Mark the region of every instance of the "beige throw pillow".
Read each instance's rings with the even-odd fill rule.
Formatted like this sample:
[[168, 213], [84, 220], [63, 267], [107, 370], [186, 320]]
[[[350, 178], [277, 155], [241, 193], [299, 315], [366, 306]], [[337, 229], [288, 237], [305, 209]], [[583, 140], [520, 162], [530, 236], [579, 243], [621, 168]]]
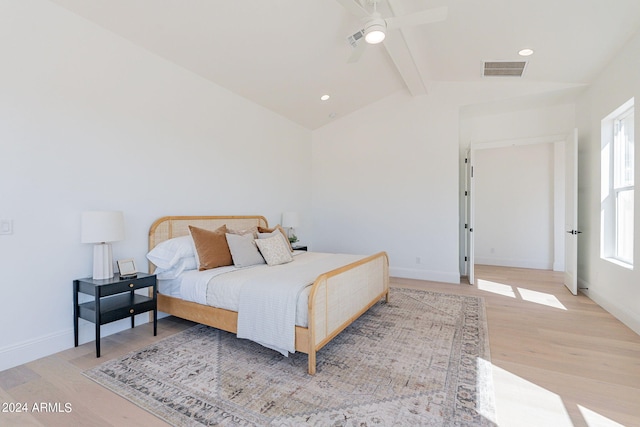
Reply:
[[276, 226], [272, 228], [258, 227], [258, 232], [261, 233], [271, 233], [277, 230], [281, 232], [288, 247], [291, 253], [293, 250], [290, 243], [286, 232], [282, 226], [280, 225], [276, 225]]
[[272, 237], [261, 239], [256, 239], [255, 241], [262, 255], [269, 266], [279, 265], [290, 262], [293, 260], [291, 253], [285, 242], [281, 236], [277, 235]]
[[259, 251], [252, 233], [244, 234], [243, 235], [227, 233], [226, 238], [232, 257], [234, 265], [237, 267], [245, 267], [260, 264], [265, 264], [265, 261]]
[[258, 227], [256, 226], [252, 226], [252, 227], [245, 229], [238, 230], [232, 229], [227, 228], [227, 233], [230, 234], [243, 235], [250, 234], [252, 235], [254, 239], [258, 237]]

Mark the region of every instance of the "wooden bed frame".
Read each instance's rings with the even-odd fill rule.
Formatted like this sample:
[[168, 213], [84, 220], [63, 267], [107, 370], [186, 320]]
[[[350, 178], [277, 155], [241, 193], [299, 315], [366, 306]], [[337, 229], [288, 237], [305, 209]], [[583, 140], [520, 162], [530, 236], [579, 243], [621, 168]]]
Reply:
[[[296, 351], [308, 354], [308, 373], [312, 375], [316, 373], [316, 353], [326, 344], [383, 297], [389, 302], [389, 287], [388, 256], [384, 251], [320, 275], [315, 281], [309, 295], [308, 316], [308, 328], [296, 326], [295, 341]], [[165, 240], [189, 234], [188, 225], [213, 230], [225, 224], [231, 229], [245, 229], [255, 226], [268, 227], [267, 220], [261, 216], [168, 216], [156, 220], [152, 225], [149, 232], [149, 250]], [[237, 334], [237, 312], [204, 305], [161, 294], [158, 294], [158, 310], [182, 318]], [[155, 266], [150, 263], [150, 272], [154, 272]]]

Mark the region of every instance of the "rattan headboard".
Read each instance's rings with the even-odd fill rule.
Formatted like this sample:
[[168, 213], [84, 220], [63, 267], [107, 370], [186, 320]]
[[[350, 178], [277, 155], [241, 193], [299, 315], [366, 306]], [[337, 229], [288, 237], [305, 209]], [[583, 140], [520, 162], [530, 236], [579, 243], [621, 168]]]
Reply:
[[[250, 228], [255, 226], [264, 227], [269, 227], [266, 218], [262, 216], [168, 216], [157, 219], [151, 226], [149, 233], [149, 251], [160, 243], [171, 238], [187, 235], [189, 234], [189, 225], [210, 230], [214, 230], [226, 224], [228, 228], [237, 230]], [[149, 268], [153, 268], [152, 264]]]

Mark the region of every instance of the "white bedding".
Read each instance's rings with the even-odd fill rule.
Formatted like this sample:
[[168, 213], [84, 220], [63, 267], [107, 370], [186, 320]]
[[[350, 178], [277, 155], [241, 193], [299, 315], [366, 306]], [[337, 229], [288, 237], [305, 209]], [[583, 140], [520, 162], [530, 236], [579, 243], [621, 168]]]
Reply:
[[[187, 271], [180, 276], [180, 298], [202, 304], [239, 312], [238, 328], [238, 336], [242, 337], [247, 331], [240, 332], [241, 325], [259, 325], [260, 331], [249, 331], [249, 335], [260, 334], [265, 331], [286, 329], [294, 333], [296, 325], [306, 327], [308, 323], [308, 298], [312, 283], [320, 274], [364, 258], [359, 255], [331, 254], [308, 252], [296, 252], [293, 262], [276, 266], [259, 265], [241, 268], [231, 266], [202, 271]], [[291, 311], [287, 311], [282, 303], [283, 296], [274, 297], [274, 292], [269, 293], [269, 286], [277, 286], [282, 283], [294, 292], [293, 301], [295, 301], [294, 325], [277, 327], [264, 323], [274, 316], [263, 314], [277, 312], [279, 317], [270, 321], [282, 321], [283, 317], [290, 317]], [[242, 289], [246, 286], [254, 297], [246, 313], [240, 310], [242, 306], [241, 299]], [[279, 345], [275, 348], [282, 353], [295, 350], [294, 341], [284, 347]], [[267, 342], [248, 337], [270, 348], [274, 348]], [[259, 301], [263, 301], [261, 309]], [[268, 283], [268, 287], [261, 285]], [[258, 300], [258, 307], [254, 304]], [[249, 316], [243, 318], [244, 313]], [[277, 306], [277, 310], [271, 310]], [[274, 336], [267, 339], [272, 340]]]
[[[215, 288], [217, 283], [232, 277], [240, 290], [237, 337], [251, 340], [286, 355], [295, 352], [295, 334], [296, 302], [303, 290], [310, 287], [318, 276], [324, 273], [346, 265], [364, 257], [355, 255], [319, 253], [307, 253], [296, 258], [293, 262], [269, 267], [263, 270], [251, 269], [218, 276], [210, 282], [210, 289]], [[305, 301], [304, 313], [308, 310], [308, 296]]]
[[170, 296], [179, 298], [181, 297], [180, 288], [181, 281], [180, 277], [175, 279], [158, 279], [158, 292], [162, 294]]

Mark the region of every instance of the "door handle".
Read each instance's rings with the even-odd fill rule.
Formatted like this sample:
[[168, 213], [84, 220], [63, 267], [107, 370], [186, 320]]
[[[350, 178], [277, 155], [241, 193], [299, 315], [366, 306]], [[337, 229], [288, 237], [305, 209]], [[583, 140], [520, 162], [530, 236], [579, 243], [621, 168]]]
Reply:
[[575, 230], [571, 230], [566, 232], [569, 234], [576, 235], [582, 233], [581, 231]]

